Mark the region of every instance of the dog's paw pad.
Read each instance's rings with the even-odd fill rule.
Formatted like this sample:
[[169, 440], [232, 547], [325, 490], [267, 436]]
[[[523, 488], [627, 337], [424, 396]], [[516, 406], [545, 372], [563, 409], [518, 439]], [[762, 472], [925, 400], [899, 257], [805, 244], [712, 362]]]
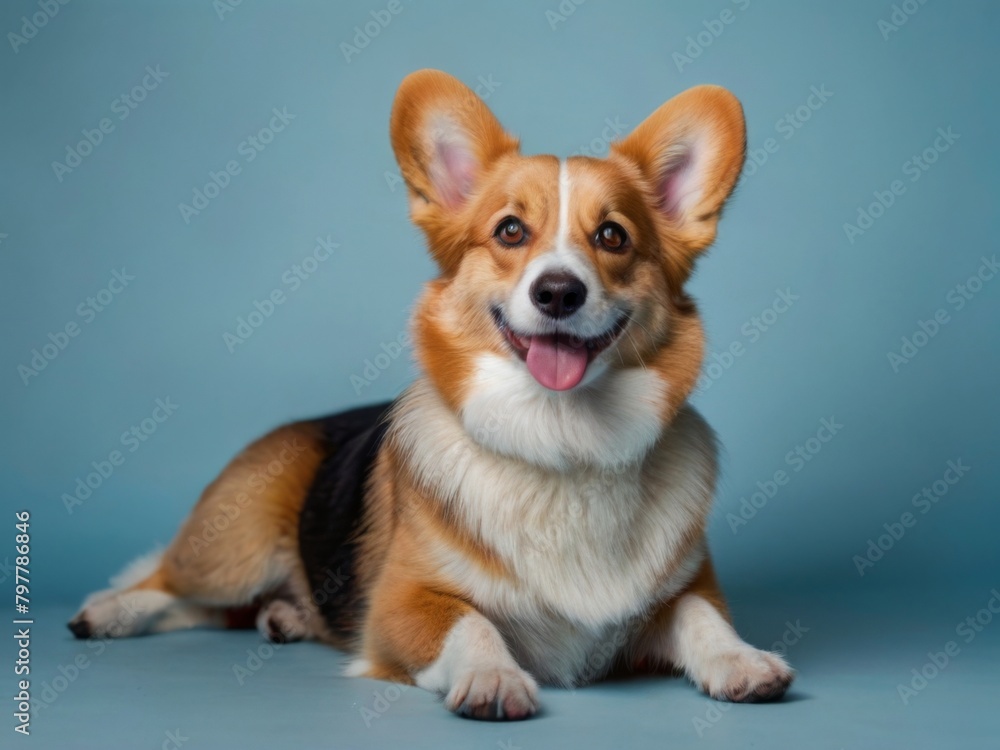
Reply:
[[747, 647], [749, 648], [725, 652], [713, 658], [708, 671], [708, 675], [702, 686], [703, 690], [715, 699], [733, 702], [763, 702], [777, 700], [785, 693], [794, 678], [794, 671], [778, 655]]
[[460, 675], [445, 699], [445, 704], [448, 709], [462, 716], [484, 720], [516, 720], [528, 718], [536, 713], [538, 708], [537, 685], [534, 679], [525, 672], [517, 668], [500, 667], [470, 671]]

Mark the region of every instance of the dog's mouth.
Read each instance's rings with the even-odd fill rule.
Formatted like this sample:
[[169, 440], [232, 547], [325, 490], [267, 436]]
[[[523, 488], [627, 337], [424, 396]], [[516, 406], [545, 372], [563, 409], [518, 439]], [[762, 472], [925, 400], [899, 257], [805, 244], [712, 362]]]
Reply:
[[604, 333], [591, 338], [581, 338], [573, 334], [562, 332], [539, 334], [523, 334], [513, 330], [499, 308], [493, 308], [491, 312], [496, 325], [514, 351], [525, 363], [532, 376], [544, 387], [557, 391], [568, 390], [578, 385], [585, 376], [588, 365], [617, 339], [624, 330], [629, 319], [627, 314], [621, 315], [614, 325]]

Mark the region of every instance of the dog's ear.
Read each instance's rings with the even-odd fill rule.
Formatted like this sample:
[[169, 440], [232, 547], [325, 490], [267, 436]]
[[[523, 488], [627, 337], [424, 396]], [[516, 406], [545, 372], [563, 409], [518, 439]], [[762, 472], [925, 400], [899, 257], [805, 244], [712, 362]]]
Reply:
[[479, 96], [455, 78], [440, 71], [427, 69], [411, 73], [401, 83], [393, 105], [390, 123], [391, 142], [403, 177], [410, 191], [413, 220], [425, 228], [461, 208], [476, 188], [478, 179], [499, 156], [517, 151], [519, 141], [506, 133]]
[[611, 152], [625, 158], [639, 167], [654, 195], [654, 200], [671, 228], [671, 235], [680, 240], [692, 256], [709, 245], [715, 239], [717, 223], [723, 206], [735, 186], [744, 162], [746, 146], [745, 123], [741, 105], [732, 93], [718, 86], [703, 85], [689, 89], [663, 104], [621, 141], [611, 145]]

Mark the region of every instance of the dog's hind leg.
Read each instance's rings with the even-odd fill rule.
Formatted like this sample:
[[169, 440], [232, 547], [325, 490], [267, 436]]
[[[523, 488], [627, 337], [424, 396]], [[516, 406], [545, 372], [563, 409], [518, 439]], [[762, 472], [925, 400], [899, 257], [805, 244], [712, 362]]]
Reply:
[[[304, 614], [289, 637], [307, 637], [322, 634], [322, 618], [315, 612], [298, 549], [299, 512], [324, 452], [320, 433], [314, 424], [306, 422], [280, 428], [253, 443], [230, 463], [204, 493], [166, 551], [137, 561], [112, 582], [112, 589], [91, 594], [68, 626], [77, 637], [124, 637], [197, 626], [227, 626], [233, 611], [282, 597], [281, 592], [295, 592], [301, 601], [294, 602]], [[274, 622], [288, 623], [287, 612]]]
[[111, 581], [112, 588], [95, 592], [86, 598], [79, 613], [67, 625], [77, 638], [97, 637], [104, 638], [124, 637], [198, 626], [222, 626], [225, 621], [223, 610], [190, 602], [168, 591], [164, 585], [159, 567], [163, 552], [157, 551], [135, 561]]

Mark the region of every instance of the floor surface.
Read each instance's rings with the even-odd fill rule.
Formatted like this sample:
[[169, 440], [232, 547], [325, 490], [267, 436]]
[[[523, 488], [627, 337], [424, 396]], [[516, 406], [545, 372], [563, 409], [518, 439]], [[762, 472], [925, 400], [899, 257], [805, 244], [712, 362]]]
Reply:
[[[18, 747], [49, 748], [185, 748], [408, 748], [481, 748], [488, 750], [757, 747], [778, 748], [1000, 748], [1000, 594], [987, 588], [953, 592], [893, 592], [762, 596], [741, 592], [731, 598], [740, 633], [760, 647], [773, 647], [784, 638], [788, 657], [800, 674], [784, 702], [765, 705], [721, 705], [700, 694], [682, 679], [641, 677], [573, 690], [543, 689], [543, 714], [519, 723], [480, 723], [448, 715], [434, 696], [417, 688], [402, 689], [388, 683], [339, 677], [345, 655], [317, 644], [265, 645], [254, 631], [193, 631], [116, 641], [75, 641], [64, 626], [72, 608], [50, 607], [33, 613], [31, 691], [38, 707], [31, 720], [31, 736]], [[927, 664], [949, 652], [942, 669]], [[929, 679], [915, 679], [912, 670], [924, 670]], [[913, 692], [901, 697], [899, 684], [908, 685]]]

